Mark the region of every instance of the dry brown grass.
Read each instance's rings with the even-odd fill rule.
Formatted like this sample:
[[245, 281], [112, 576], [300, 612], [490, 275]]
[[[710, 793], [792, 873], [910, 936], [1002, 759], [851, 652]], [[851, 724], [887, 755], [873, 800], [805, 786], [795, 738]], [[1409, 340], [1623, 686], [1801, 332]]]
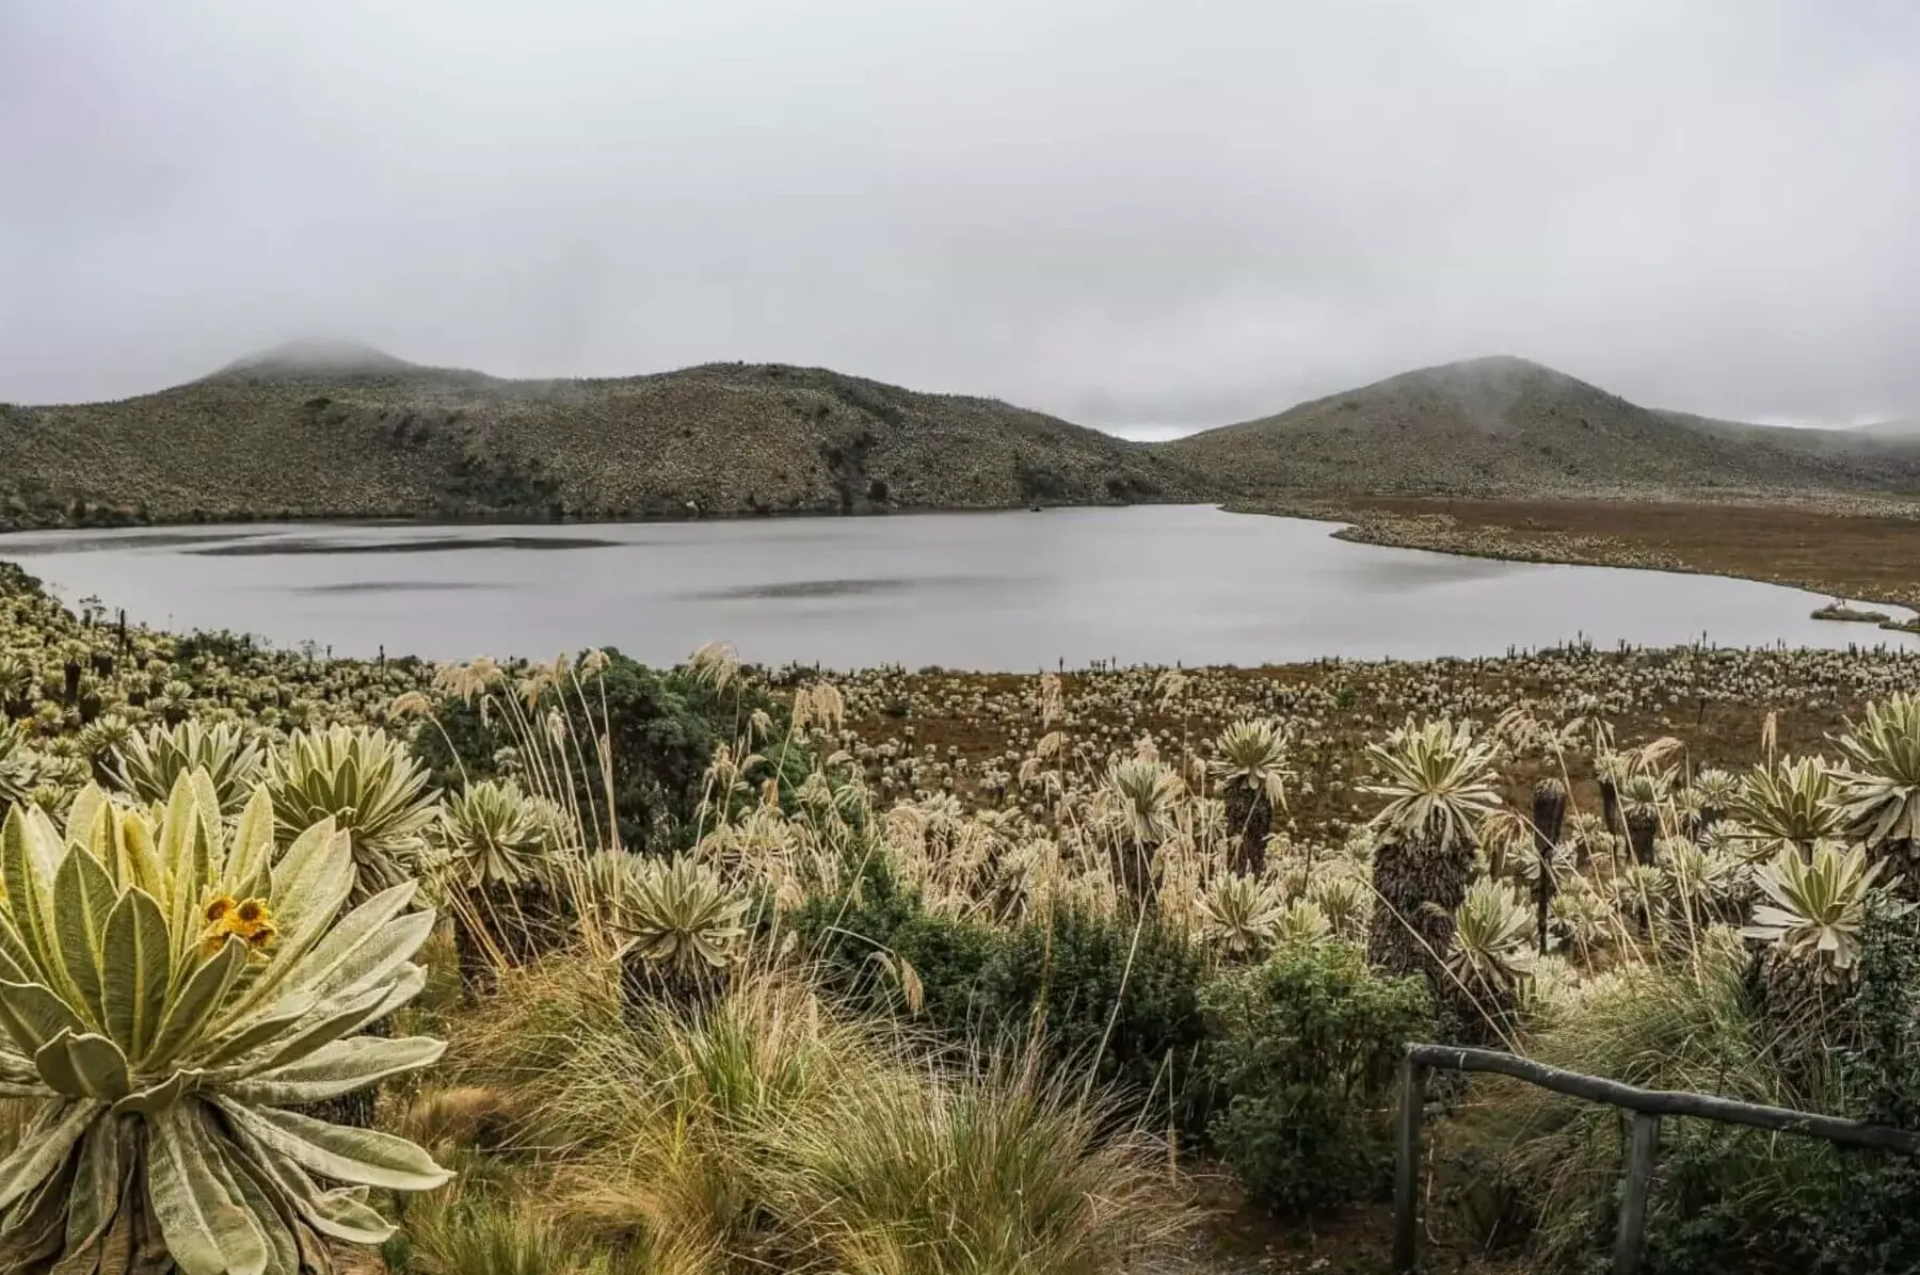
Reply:
[[1666, 569], [1740, 577], [1789, 585], [1848, 599], [1920, 607], [1920, 503], [1808, 500], [1771, 503], [1557, 499], [1465, 499], [1352, 496], [1297, 503], [1265, 502], [1247, 508], [1353, 523], [1343, 537], [1366, 542], [1513, 559]]

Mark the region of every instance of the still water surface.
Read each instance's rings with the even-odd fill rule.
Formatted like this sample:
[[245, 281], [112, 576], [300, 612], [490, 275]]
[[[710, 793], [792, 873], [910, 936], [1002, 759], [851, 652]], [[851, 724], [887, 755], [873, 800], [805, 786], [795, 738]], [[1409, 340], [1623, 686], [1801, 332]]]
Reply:
[[1586, 639], [1597, 643], [1844, 646], [1850, 643], [1920, 646], [1916, 637], [1809, 618], [1824, 597], [1745, 581], [1654, 572], [1500, 562], [1337, 542], [1327, 523], [1227, 514], [1202, 505], [1118, 509], [554, 527], [316, 524], [29, 534], [0, 538], [0, 554], [47, 580], [70, 605], [90, 595], [154, 626], [249, 631], [286, 647], [311, 640], [341, 656], [412, 653], [435, 658], [550, 654], [607, 644], [650, 662], [675, 662], [706, 640], [731, 640], [747, 660], [820, 662], [837, 669], [891, 663], [1018, 671], [1095, 661], [1261, 664], [1337, 655], [1358, 658], [1492, 655]]

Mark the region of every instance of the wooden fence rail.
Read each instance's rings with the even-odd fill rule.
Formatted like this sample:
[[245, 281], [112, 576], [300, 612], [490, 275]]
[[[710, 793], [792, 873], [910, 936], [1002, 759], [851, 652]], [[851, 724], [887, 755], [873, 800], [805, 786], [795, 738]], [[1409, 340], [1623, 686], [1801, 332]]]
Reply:
[[1427, 1073], [1433, 1069], [1501, 1074], [1572, 1097], [1625, 1109], [1633, 1113], [1613, 1259], [1614, 1275], [1633, 1275], [1639, 1263], [1662, 1117], [1687, 1116], [1818, 1138], [1846, 1145], [1920, 1156], [1920, 1132], [1877, 1126], [1841, 1118], [1686, 1092], [1652, 1090], [1555, 1068], [1508, 1053], [1467, 1047], [1413, 1044], [1401, 1062], [1401, 1103], [1395, 1188], [1394, 1266], [1398, 1275], [1415, 1271], [1418, 1260], [1418, 1189], [1421, 1131]]

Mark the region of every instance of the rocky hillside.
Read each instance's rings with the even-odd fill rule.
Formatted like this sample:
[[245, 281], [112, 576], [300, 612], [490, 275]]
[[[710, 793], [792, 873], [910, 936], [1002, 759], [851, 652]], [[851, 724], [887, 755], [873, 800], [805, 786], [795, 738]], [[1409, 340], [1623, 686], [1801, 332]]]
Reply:
[[1920, 493], [1920, 443], [1870, 438], [1846, 432], [1770, 428], [1649, 410], [1541, 365], [1503, 356], [1423, 369], [1294, 407], [1278, 415], [1205, 432], [1163, 445], [1162, 453], [1240, 496], [1346, 493], [1481, 496], [1856, 492]]
[[419, 367], [358, 346], [306, 342], [239, 363], [196, 382], [121, 402], [53, 407], [0, 407], [0, 526], [285, 516], [378, 516], [623, 518], [924, 508], [984, 508], [1196, 499], [1207, 494], [1177, 463], [1140, 445], [988, 399], [924, 394], [828, 371], [772, 365], [711, 365], [656, 375], [608, 380], [510, 381], [472, 372]]

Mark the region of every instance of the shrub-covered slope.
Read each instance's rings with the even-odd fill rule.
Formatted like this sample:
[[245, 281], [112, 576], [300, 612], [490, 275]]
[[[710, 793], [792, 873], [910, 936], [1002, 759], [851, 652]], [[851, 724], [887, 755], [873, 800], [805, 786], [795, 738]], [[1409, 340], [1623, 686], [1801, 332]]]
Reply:
[[1039, 503], [1088, 504], [1199, 498], [1201, 484], [1143, 446], [988, 399], [924, 394], [828, 371], [772, 365], [710, 365], [650, 376], [604, 380], [510, 381], [472, 372], [421, 368], [369, 351], [302, 347], [233, 366], [194, 383], [119, 402], [34, 408], [0, 406], [0, 524], [21, 526], [110, 521], [276, 516], [662, 517], [702, 513], [864, 512], [889, 508], [1004, 508]]
[[1196, 434], [1163, 446], [1165, 454], [1241, 496], [1281, 492], [1521, 496], [1704, 493], [1920, 492], [1920, 443], [1904, 445], [1835, 432], [1742, 425], [1649, 410], [1577, 379], [1524, 360], [1501, 356], [1424, 369], [1296, 406], [1278, 415]]

